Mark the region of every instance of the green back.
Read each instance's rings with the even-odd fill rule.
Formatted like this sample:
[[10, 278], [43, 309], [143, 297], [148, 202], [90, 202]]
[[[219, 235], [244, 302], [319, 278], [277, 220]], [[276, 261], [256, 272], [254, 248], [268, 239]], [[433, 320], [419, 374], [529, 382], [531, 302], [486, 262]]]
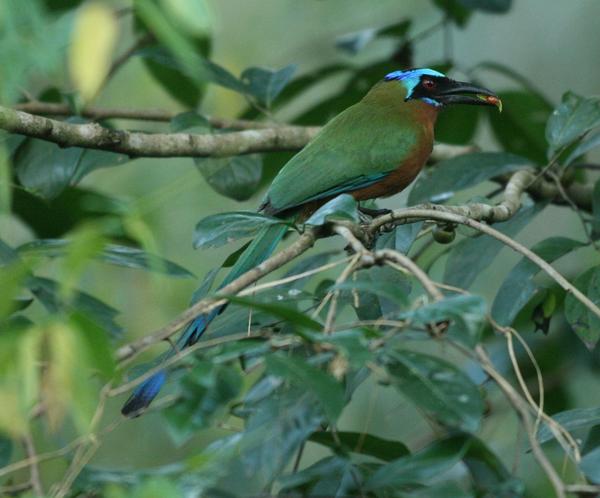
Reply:
[[273, 181], [266, 197], [275, 211], [283, 211], [320, 198], [358, 189], [373, 183], [397, 168], [419, 147], [431, 147], [431, 135], [422, 119], [418, 119], [423, 104], [411, 101], [404, 102], [405, 89], [398, 81], [390, 81], [377, 84], [363, 100], [347, 109], [330, 121], [314, 139], [285, 165]]

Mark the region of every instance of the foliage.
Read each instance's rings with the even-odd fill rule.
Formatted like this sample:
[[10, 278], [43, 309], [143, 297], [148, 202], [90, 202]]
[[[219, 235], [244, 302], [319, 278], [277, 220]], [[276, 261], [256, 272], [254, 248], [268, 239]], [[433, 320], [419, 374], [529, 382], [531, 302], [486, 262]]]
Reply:
[[[195, 347], [166, 356], [171, 385], [153, 407], [177, 451], [147, 469], [135, 462], [119, 468], [89, 460], [103, 443], [116, 455], [146, 444], [132, 437], [119, 446], [109, 435], [120, 424], [144, 424], [143, 419], [122, 420], [112, 399], [132, 390], [155, 364], [131, 370], [126, 346], [132, 338], [124, 334], [122, 296], [90, 294], [91, 269], [100, 267], [106, 278], [132, 278], [147, 271], [163, 285], [167, 277], [196, 278], [193, 272], [162, 256], [137, 202], [102, 192], [95, 172], [102, 168], [128, 168], [135, 158], [102, 150], [62, 148], [48, 140], [0, 133], [0, 215], [25, 227], [27, 241], [3, 232], [0, 248], [0, 494], [20, 484], [60, 496], [150, 497], [280, 495], [284, 496], [512, 497], [549, 495], [538, 488], [544, 471], [511, 473], [507, 454], [531, 455], [505, 434], [497, 439], [492, 428], [505, 408], [518, 411], [534, 444], [557, 447], [564, 442], [561, 426], [583, 441], [579, 454], [568, 447], [565, 465], [589, 484], [600, 484], [600, 408], [577, 406], [561, 398], [551, 419], [527, 391], [527, 416], [540, 418], [531, 429], [514, 398], [499, 401], [507, 387], [489, 380], [480, 351], [489, 350], [501, 377], [510, 386], [514, 369], [522, 388], [537, 389], [536, 369], [523, 367], [532, 359], [513, 345], [521, 335], [558, 393], [569, 368], [589, 369], [592, 351], [600, 338], [600, 319], [581, 297], [558, 285], [529, 253], [506, 264], [505, 239], [487, 237], [471, 227], [416, 217], [358, 237], [364, 218], [352, 196], [342, 194], [323, 205], [302, 224], [245, 210], [214, 213], [190, 228], [194, 249], [220, 248], [226, 268], [241, 256], [228, 244], [251, 238], [269, 226], [282, 225], [290, 245], [304, 233], [322, 237], [346, 232], [352, 250], [364, 243], [371, 252], [345, 255], [342, 243], [324, 252], [316, 249], [285, 267], [281, 281], [227, 297], [229, 305]], [[293, 63], [275, 69], [252, 65], [236, 73], [213, 60], [211, 11], [206, 0], [137, 0], [117, 11], [111, 2], [67, 0], [29, 0], [26, 10], [13, 2], [0, 3], [0, 61], [7, 70], [0, 81], [0, 104], [10, 108], [33, 94], [34, 103], [66, 105], [69, 124], [90, 123], [86, 113], [124, 63], [139, 58], [155, 86], [176, 101], [166, 123], [155, 125], [163, 133], [193, 133], [215, 138], [233, 131], [203, 116], [209, 84], [237, 93], [248, 102], [239, 119], [254, 120], [257, 131], [284, 112], [292, 125], [321, 124], [356, 101], [388, 71], [413, 65], [465, 70], [464, 62], [453, 54], [441, 65], [434, 59], [413, 61], [413, 49], [424, 37], [407, 17], [331, 39], [339, 54], [335, 63], [304, 73]], [[408, 194], [407, 205], [451, 211], [452, 205], [500, 203], [508, 180], [516, 171], [533, 171], [543, 188], [533, 188], [518, 212], [493, 226], [503, 238], [526, 240], [532, 254], [567, 271], [569, 282], [600, 306], [600, 269], [592, 256], [600, 231], [600, 189], [583, 170], [587, 155], [600, 145], [600, 100], [568, 92], [555, 104], [513, 69], [490, 61], [466, 69], [485, 84], [485, 74], [504, 75], [512, 84], [500, 90], [506, 112], [498, 116], [473, 110], [450, 111], [438, 123], [438, 140], [467, 145], [487, 126], [499, 149], [450, 157], [423, 172]], [[235, 201], [255, 200], [289, 155], [267, 153], [194, 159], [194, 166], [214, 193]], [[432, 0], [442, 19], [427, 36], [452, 24], [464, 30], [476, 22], [476, 12], [497, 15], [511, 11], [511, 0]], [[394, 422], [404, 430], [388, 434], [362, 421], [368, 410], [381, 410], [376, 400], [366, 409], [365, 392], [381, 393], [408, 411]], [[579, 239], [567, 237], [546, 226], [541, 242], [524, 237], [551, 209], [584, 226]], [[191, 302], [212, 303], [218, 268], [203, 279]], [[441, 283], [433, 293], [420, 273], [400, 263], [404, 255]], [[121, 38], [134, 45], [121, 62], [112, 55]], [[588, 192], [583, 201], [558, 192], [572, 187]], [[320, 86], [341, 75], [341, 86], [327, 94]], [[104, 128], [123, 129], [122, 121], [101, 119]], [[36, 460], [28, 442], [49, 452]], [[359, 409], [361, 424], [347, 423]], [[537, 328], [550, 335], [532, 336]], [[446, 240], [429, 232], [448, 233]]]

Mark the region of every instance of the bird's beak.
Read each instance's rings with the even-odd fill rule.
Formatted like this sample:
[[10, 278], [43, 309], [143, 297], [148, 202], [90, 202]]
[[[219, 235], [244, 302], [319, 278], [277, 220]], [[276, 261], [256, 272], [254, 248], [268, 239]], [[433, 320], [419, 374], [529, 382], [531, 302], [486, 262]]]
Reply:
[[502, 112], [502, 101], [496, 94], [485, 88], [474, 85], [470, 83], [452, 80], [448, 80], [444, 86], [439, 88], [434, 99], [445, 105], [450, 104], [459, 104], [480, 105], [495, 106]]

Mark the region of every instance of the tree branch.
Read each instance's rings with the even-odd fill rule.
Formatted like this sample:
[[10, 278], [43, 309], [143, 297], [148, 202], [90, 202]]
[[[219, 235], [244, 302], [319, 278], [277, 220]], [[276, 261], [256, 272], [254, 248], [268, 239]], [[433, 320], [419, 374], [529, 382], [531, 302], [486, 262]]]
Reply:
[[[122, 153], [132, 157], [220, 157], [263, 152], [293, 151], [303, 148], [318, 132], [321, 127], [287, 126], [265, 127], [234, 132], [217, 134], [159, 133], [154, 134], [107, 129], [96, 123], [78, 124], [55, 120], [0, 106], [0, 129], [10, 132], [48, 141], [63, 147], [78, 147]], [[432, 159], [437, 160], [464, 154], [473, 150], [472, 146], [453, 146], [445, 144], [434, 148]], [[236, 121], [230, 123], [245, 127], [247, 123]], [[220, 120], [222, 125], [227, 125], [227, 120]]]

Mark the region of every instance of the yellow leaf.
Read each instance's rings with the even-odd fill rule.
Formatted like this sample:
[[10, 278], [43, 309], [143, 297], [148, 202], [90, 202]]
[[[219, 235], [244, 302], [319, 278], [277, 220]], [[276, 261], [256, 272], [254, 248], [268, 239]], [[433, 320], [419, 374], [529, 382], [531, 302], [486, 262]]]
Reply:
[[85, 5], [77, 14], [69, 54], [69, 65], [71, 77], [84, 102], [88, 102], [96, 95], [109, 72], [113, 52], [118, 34], [117, 21], [108, 5], [97, 2]]

